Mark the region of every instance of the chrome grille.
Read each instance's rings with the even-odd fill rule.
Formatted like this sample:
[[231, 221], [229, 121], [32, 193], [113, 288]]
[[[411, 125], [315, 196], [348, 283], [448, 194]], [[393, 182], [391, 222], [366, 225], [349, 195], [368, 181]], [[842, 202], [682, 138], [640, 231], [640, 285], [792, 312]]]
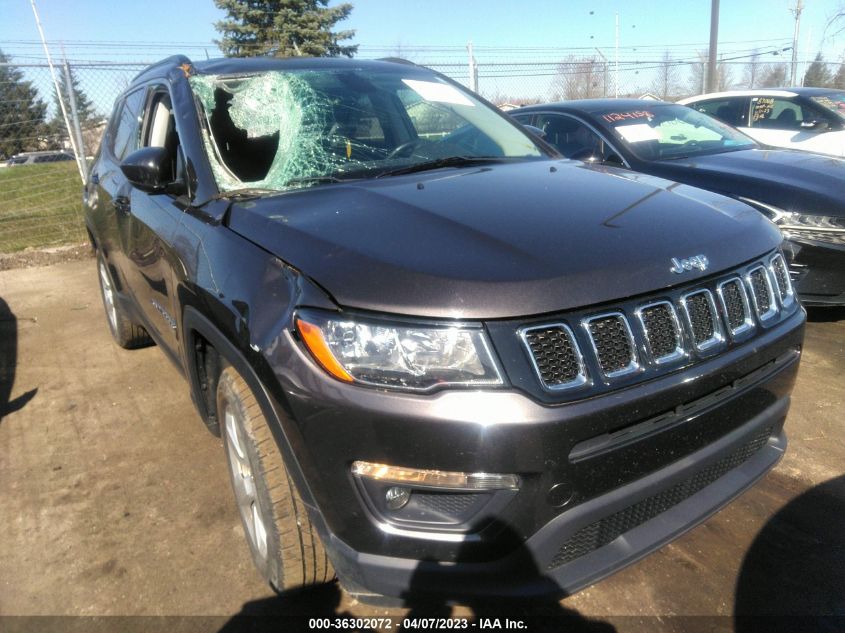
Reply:
[[638, 366], [636, 353], [631, 332], [626, 319], [621, 313], [611, 313], [590, 318], [585, 322], [602, 372], [608, 377], [619, 376], [636, 370]]
[[753, 327], [747, 296], [741, 280], [737, 278], [733, 278], [721, 283], [718, 287], [718, 292], [720, 296], [723, 310], [732, 336], [737, 336]]
[[601, 313], [576, 312], [555, 322], [523, 327], [518, 332], [534, 370], [545, 390], [552, 391], [583, 387], [593, 393], [612, 389], [616, 379], [636, 374], [625, 381], [645, 379], [663, 372], [665, 366], [674, 367], [717, 353], [752, 336], [756, 327], [767, 328], [795, 311], [797, 303], [789, 277], [790, 271], [782, 254], [774, 253], [717, 278], [695, 282], [683, 292], [669, 289], [654, 297], [637, 300], [625, 300]]
[[715, 303], [711, 293], [707, 290], [701, 290], [684, 295], [681, 300], [696, 350], [702, 351], [713, 347], [721, 342], [722, 338]]
[[789, 272], [782, 255], [778, 254], [771, 259], [770, 265], [772, 276], [776, 283], [779, 297], [782, 305], [787, 306], [791, 303], [794, 298]]
[[586, 381], [586, 377], [581, 356], [571, 331], [565, 324], [523, 329], [521, 334], [531, 353], [531, 357], [536, 370], [545, 386], [550, 389], [561, 389], [573, 387], [582, 384]]
[[751, 296], [755, 311], [759, 319], [766, 320], [774, 316], [777, 310], [775, 303], [775, 299], [768, 274], [766, 268], [762, 266], [758, 266], [750, 271], [747, 277], [747, 281], [751, 292]]
[[646, 336], [652, 358], [658, 363], [665, 363], [683, 356], [680, 328], [672, 304], [663, 301], [638, 308], [637, 314]]

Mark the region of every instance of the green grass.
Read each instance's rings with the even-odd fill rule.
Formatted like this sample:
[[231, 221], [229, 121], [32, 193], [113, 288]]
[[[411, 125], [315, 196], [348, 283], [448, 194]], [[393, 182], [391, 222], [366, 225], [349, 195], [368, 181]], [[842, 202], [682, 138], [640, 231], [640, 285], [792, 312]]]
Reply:
[[0, 168], [0, 253], [14, 252], [30, 247], [45, 247], [86, 241], [81, 200], [82, 188], [81, 180], [75, 162], [69, 161], [53, 164], [20, 166], [9, 168]]

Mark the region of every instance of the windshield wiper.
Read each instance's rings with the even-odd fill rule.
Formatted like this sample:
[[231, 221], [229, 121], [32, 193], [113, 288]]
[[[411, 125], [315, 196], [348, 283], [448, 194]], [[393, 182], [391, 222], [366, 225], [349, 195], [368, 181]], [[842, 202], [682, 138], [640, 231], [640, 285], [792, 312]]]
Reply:
[[502, 162], [507, 159], [503, 157], [481, 157], [459, 156], [451, 156], [422, 162], [381, 172], [374, 176], [374, 178], [379, 178], [425, 171], [448, 167], [468, 166], [496, 162]]
[[353, 180], [358, 180], [361, 178], [356, 176], [346, 178], [337, 176], [327, 175], [316, 175], [314, 176], [306, 176], [290, 179], [286, 181], [285, 186], [289, 186], [293, 184], [315, 184], [334, 183], [345, 182]]

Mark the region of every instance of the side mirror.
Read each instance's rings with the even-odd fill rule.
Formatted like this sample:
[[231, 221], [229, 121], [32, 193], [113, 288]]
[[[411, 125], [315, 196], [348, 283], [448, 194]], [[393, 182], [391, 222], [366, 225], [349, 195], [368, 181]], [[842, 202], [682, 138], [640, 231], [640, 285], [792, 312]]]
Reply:
[[801, 129], [805, 130], [820, 131], [826, 130], [829, 126], [828, 122], [824, 120], [813, 120], [809, 121], [802, 121], [800, 124]]
[[131, 185], [144, 192], [152, 194], [163, 193], [171, 193], [177, 195], [184, 192], [185, 188], [184, 184], [178, 181], [172, 181], [173, 169], [173, 157], [169, 151], [162, 147], [145, 147], [134, 152], [125, 158], [120, 165], [121, 170]]
[[543, 139], [547, 136], [546, 132], [539, 128], [531, 125], [523, 124], [523, 128], [524, 128], [532, 134], [536, 136], [541, 139]]

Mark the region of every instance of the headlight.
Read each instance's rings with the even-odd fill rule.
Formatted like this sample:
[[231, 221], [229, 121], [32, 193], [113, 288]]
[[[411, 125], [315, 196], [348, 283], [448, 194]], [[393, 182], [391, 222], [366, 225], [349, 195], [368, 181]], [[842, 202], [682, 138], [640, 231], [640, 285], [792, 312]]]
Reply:
[[831, 216], [815, 215], [788, 211], [757, 201], [741, 198], [745, 202], [757, 208], [779, 227], [785, 238], [800, 238], [836, 244], [845, 245], [845, 219]]
[[306, 347], [319, 364], [334, 377], [342, 381], [420, 391], [451, 385], [476, 386], [500, 385], [503, 381], [484, 333], [480, 328], [437, 325], [409, 325], [329, 316], [307, 311], [296, 316], [296, 327]]

